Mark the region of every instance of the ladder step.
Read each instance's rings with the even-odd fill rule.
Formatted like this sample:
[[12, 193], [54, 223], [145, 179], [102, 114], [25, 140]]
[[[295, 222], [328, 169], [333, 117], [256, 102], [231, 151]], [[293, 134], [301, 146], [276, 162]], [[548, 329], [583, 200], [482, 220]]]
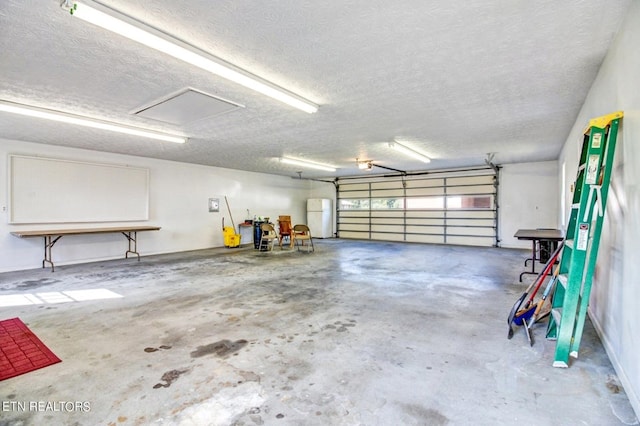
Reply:
[[567, 274], [559, 274], [557, 278], [558, 278], [557, 281], [562, 287], [566, 289], [568, 277]]
[[583, 171], [585, 169], [586, 163], [582, 163], [584, 164], [580, 164], [579, 168], [578, 166], [578, 171]]
[[556, 324], [556, 326], [559, 330], [562, 314], [562, 308], [554, 308], [551, 310], [551, 314]]
[[580, 203], [575, 203], [571, 205], [571, 208], [574, 209], [579, 209], [580, 207]]
[[572, 239], [566, 239], [564, 245], [565, 248], [573, 249], [574, 244], [574, 240]]

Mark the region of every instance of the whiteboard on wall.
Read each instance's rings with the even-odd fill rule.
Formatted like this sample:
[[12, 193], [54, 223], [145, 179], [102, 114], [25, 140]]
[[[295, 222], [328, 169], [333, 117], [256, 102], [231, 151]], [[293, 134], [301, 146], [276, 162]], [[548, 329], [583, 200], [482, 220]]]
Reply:
[[54, 223], [83, 223], [121, 221], [137, 221], [149, 219], [149, 169], [123, 165], [103, 164], [50, 158], [15, 155], [9, 155], [9, 222], [17, 224]]

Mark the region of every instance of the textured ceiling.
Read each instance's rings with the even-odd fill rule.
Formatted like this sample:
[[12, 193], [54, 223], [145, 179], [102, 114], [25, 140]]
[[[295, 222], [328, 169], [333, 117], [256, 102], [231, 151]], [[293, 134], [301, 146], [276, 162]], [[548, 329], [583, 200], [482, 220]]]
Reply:
[[[461, 2], [413, 0], [394, 2], [377, 0], [316, 2], [227, 0], [153, 1], [103, 0], [102, 3], [321, 105], [317, 114], [307, 114], [77, 19], [60, 8], [58, 0], [1, 0], [0, 9], [0, 99], [187, 135], [186, 145], [158, 142], [0, 113], [0, 138], [67, 146], [268, 173], [296, 176], [300, 167], [283, 165], [274, 159], [286, 155], [337, 165], [336, 177], [364, 173], [356, 168], [355, 158], [371, 160], [382, 166], [409, 171], [483, 165], [488, 153], [495, 153], [494, 164], [556, 159], [630, 2], [605, 0], [537, 1], [472, 0]], [[132, 110], [189, 87], [245, 106], [234, 111], [178, 126], [131, 115]], [[428, 166], [391, 151], [386, 144], [397, 137], [409, 141], [434, 159]], [[327, 172], [304, 170], [302, 177], [328, 177]]]

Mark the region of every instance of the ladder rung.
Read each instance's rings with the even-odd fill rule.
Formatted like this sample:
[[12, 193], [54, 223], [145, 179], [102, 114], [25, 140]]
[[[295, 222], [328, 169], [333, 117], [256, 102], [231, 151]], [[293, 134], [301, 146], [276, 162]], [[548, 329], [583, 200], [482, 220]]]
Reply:
[[559, 274], [557, 278], [557, 282], [560, 284], [566, 289], [568, 277], [567, 274]]
[[562, 308], [554, 308], [551, 310], [551, 314], [558, 330], [559, 330], [562, 314]]
[[580, 205], [580, 203], [575, 203], [571, 205], [571, 208], [574, 209], [579, 209]]
[[574, 241], [573, 239], [566, 239], [564, 243], [564, 247], [566, 248], [573, 249]]
[[579, 168], [578, 166], [578, 171], [583, 171], [585, 169], [586, 163], [582, 163], [584, 164], [580, 164]]

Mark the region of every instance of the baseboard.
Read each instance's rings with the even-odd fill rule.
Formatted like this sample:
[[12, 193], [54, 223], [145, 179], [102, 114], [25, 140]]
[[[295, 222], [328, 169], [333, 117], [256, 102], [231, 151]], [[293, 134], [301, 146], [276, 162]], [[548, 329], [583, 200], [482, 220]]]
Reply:
[[596, 317], [592, 312], [590, 307], [588, 310], [589, 317], [594, 327], [615, 370], [636, 415], [636, 417], [640, 419], [640, 400], [639, 396], [636, 392], [618, 359], [616, 354], [610, 342], [607, 338], [600, 323], [594, 318]]

